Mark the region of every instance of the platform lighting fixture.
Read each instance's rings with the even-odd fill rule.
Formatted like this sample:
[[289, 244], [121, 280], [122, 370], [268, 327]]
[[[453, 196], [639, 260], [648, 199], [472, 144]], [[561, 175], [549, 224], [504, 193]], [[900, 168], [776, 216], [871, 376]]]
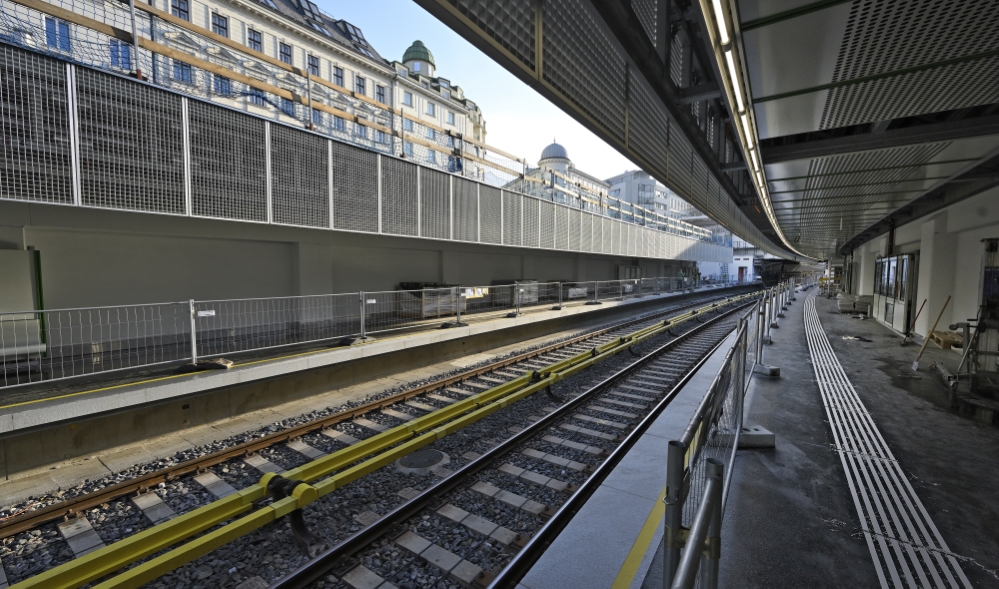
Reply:
[[[794, 248], [784, 235], [776, 218], [768, 190], [762, 174], [763, 170], [754, 142], [753, 128], [750, 123], [744, 100], [743, 93], [735, 61], [734, 48], [728, 29], [722, 2], [728, 0], [711, 0], [711, 4], [714, 14], [714, 20], [717, 26], [718, 38], [726, 63], [731, 90], [736, 102], [736, 109], [741, 118], [745, 139], [745, 146], [752, 161], [752, 165], [759, 193], [767, 215], [778, 235], [786, 247], [795, 253], [807, 259], [811, 258]], [[706, 9], [706, 3], [702, 0], [702, 8]]]
[[747, 144], [749, 151], [754, 149], [753, 135], [751, 127], [749, 121], [748, 117], [748, 113], [744, 112], [740, 116], [745, 133]]

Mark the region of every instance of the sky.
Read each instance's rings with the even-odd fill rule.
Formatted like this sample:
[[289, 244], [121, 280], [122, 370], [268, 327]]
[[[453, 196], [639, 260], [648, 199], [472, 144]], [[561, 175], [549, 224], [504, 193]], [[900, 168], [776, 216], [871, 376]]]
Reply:
[[479, 106], [486, 121], [487, 144], [527, 159], [534, 166], [543, 148], [555, 139], [567, 149], [569, 157], [578, 169], [601, 179], [609, 178], [637, 166], [466, 41], [411, 0], [315, 0], [321, 9], [336, 18], [346, 20], [362, 30], [368, 42], [387, 60], [400, 60], [404, 52], [414, 40], [420, 39], [433, 52], [437, 75], [464, 89], [465, 96]]

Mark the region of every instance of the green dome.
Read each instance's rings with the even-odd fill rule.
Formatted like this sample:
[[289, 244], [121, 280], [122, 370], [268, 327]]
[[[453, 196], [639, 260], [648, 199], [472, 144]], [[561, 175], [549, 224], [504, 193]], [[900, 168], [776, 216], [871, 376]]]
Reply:
[[424, 61], [435, 66], [433, 55], [420, 40], [416, 40], [405, 52], [402, 59], [403, 63], [411, 61]]

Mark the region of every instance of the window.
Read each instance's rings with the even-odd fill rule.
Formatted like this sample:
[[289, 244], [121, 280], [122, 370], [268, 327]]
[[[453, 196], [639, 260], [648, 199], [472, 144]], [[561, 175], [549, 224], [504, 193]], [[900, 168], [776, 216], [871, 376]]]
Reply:
[[333, 129], [337, 131], [345, 131], [345, 119], [338, 116], [334, 116], [333, 121]]
[[436, 140], [436, 132], [434, 129], [428, 128], [427, 131], [427, 137], [432, 141]]
[[264, 106], [264, 95], [263, 91], [255, 88], [250, 88], [249, 93], [248, 99], [248, 103], [256, 106]]
[[262, 33], [253, 29], [249, 29], [248, 34], [247, 41], [248, 47], [256, 51], [262, 51]]
[[453, 136], [449, 135], [445, 138], [447, 139], [446, 144], [447, 142], [448, 147], [454, 148], [455, 146], [455, 141]]
[[309, 23], [313, 29], [322, 34], [326, 36], [331, 36], [329, 32], [326, 27], [314, 21], [309, 20]]
[[113, 38], [110, 41], [110, 57], [112, 67], [119, 68], [126, 70], [131, 70], [131, 45]]
[[190, 21], [189, 6], [189, 0], [171, 0], [171, 11], [173, 15], [187, 21]]
[[426, 113], [431, 116], [436, 116], [436, 111], [434, 103], [430, 103], [428, 101]]
[[213, 78], [213, 84], [214, 92], [217, 94], [227, 95], [231, 93], [231, 79], [215, 74]]
[[408, 132], [413, 132], [414, 130], [414, 125], [413, 121], [408, 119], [404, 119], [403, 124], [404, 122], [404, 130]]
[[312, 76], [320, 76], [320, 61], [318, 56], [309, 55], [307, 59], [308, 61], [308, 70]]
[[412, 157], [414, 156], [414, 150], [413, 143], [409, 142], [405, 143], [404, 151], [405, 155]]
[[414, 72], [420, 72], [421, 70], [421, 63], [419, 62], [414, 62], [413, 67], [414, 68], [412, 68]]
[[301, 4], [303, 10], [308, 17], [317, 20], [321, 20], [321, 15], [317, 6], [317, 5], [309, 0], [304, 0]]
[[46, 17], [46, 41], [49, 48], [67, 52], [71, 50], [69, 31], [69, 24], [64, 21], [48, 17]]
[[343, 79], [344, 77], [344, 73], [342, 68], [334, 66], [333, 71], [333, 83], [341, 87], [345, 86], [344, 85]]
[[413, 105], [413, 94], [410, 92], [404, 92], [403, 99], [403, 104], [412, 107]]
[[398, 68], [397, 70], [397, 74], [401, 76], [406, 77], [408, 74], [407, 70], [403, 68]]
[[191, 66], [188, 64], [174, 59], [173, 64], [173, 77], [175, 81], [181, 82], [189, 84], [192, 82], [192, 75]]
[[217, 13], [213, 12], [211, 16], [212, 32], [228, 38], [228, 18]]
[[285, 98], [281, 98], [281, 111], [286, 114], [290, 116], [294, 116], [294, 104], [292, 100]]
[[447, 120], [448, 124], [453, 125], [455, 125], [455, 116], [454, 112], [449, 111], [447, 114]]
[[443, 98], [446, 99], [450, 99], [451, 95], [449, 91], [447, 90], [442, 90], [441, 93]]
[[261, 0], [261, 2], [273, 9], [277, 11], [277, 8], [273, 1], [274, 0]]
[[436, 152], [433, 150], [428, 150], [428, 161], [432, 164], [436, 164]]
[[381, 103], [386, 103], [385, 92], [385, 87], [377, 84], [375, 93], [376, 95], [376, 100]]
[[293, 63], [292, 48], [290, 45], [283, 43], [279, 43], [279, 57], [280, 61], [290, 65]]
[[323, 112], [317, 109], [312, 109], [312, 120], [313, 124], [318, 125], [323, 125]]
[[387, 141], [386, 133], [382, 131], [378, 130], [377, 132], [376, 130], [376, 136], [375, 141], [380, 144], [384, 144], [388, 142]]
[[355, 92], [361, 95], [365, 95], [366, 92], [365, 87], [366, 83], [365, 79], [361, 76], [355, 76]]
[[359, 123], [355, 123], [355, 135], [362, 139], [367, 139], [367, 127]]

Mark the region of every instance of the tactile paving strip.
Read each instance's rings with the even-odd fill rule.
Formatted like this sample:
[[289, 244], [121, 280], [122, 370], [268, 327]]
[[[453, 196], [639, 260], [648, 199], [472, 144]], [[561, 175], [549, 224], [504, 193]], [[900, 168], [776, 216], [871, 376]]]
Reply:
[[807, 298], [804, 307], [804, 319], [807, 341], [822, 399], [863, 530], [882, 588], [931, 587], [972, 588], [954, 555], [950, 551], [844, 371], [824, 332], [815, 309], [815, 292]]

